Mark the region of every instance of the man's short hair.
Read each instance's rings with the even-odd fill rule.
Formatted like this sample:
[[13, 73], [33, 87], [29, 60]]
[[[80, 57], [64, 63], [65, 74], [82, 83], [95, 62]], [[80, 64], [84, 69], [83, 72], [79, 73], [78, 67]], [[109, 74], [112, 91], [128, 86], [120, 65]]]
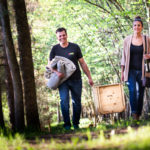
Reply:
[[58, 28], [56, 31], [56, 33], [59, 32], [65, 31], [66, 35], [67, 34], [67, 30], [65, 28], [61, 27], [62, 28]]

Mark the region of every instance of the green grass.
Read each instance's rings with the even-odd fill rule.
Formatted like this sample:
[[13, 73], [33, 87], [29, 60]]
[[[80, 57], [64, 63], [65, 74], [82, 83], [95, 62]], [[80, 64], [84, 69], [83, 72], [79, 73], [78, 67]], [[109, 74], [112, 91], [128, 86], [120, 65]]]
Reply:
[[[91, 126], [90, 127], [91, 123], [90, 121], [86, 119], [82, 119], [80, 125], [80, 129], [76, 130], [67, 131], [63, 129], [63, 125], [62, 123], [58, 124], [52, 124], [51, 127], [51, 132], [36, 132], [26, 131], [23, 133], [12, 133], [9, 129], [5, 130], [1, 130], [0, 135], [0, 150], [47, 150], [52, 149], [61, 150], [70, 149], [68, 150], [75, 149], [94, 149], [115, 150], [149, 150], [150, 148], [150, 121], [148, 120], [143, 120], [136, 122], [136, 123], [140, 127], [136, 128], [131, 127], [135, 122], [132, 120], [125, 120], [127, 121], [122, 120], [117, 122], [113, 124], [108, 124], [107, 122], [103, 122], [96, 127], [96, 128]], [[41, 139], [40, 137], [41, 135], [45, 136], [49, 135], [53, 136], [57, 136], [60, 138], [54, 139], [56, 138], [47, 139], [49, 138]], [[127, 133], [125, 134], [117, 134], [116, 130], [117, 131], [121, 130], [122, 129], [126, 129]], [[65, 141], [61, 141], [66, 138], [64, 137], [70, 136], [70, 139]], [[95, 136], [97, 137], [93, 137], [93, 134], [97, 135]]]

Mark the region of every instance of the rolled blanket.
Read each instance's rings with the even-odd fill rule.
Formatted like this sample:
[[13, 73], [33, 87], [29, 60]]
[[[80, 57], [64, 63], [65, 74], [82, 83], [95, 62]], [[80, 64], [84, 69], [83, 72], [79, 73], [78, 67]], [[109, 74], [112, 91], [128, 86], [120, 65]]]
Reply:
[[54, 90], [57, 89], [58, 86], [66, 80], [73, 74], [76, 69], [76, 67], [72, 61], [64, 57], [59, 56], [55, 56], [55, 57], [51, 62], [51, 68], [56, 69], [57, 69], [58, 72], [60, 72], [64, 74], [64, 77], [60, 79], [55, 72], [52, 72], [48, 67], [46, 70], [45, 74], [44, 74], [46, 79], [48, 79], [47, 85], [48, 87], [49, 88]]

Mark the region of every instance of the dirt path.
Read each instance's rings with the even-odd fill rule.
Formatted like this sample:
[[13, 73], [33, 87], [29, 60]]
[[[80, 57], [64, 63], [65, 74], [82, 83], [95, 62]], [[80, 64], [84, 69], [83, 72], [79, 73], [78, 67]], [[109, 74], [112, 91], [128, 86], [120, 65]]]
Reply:
[[[38, 137], [39, 141], [42, 141], [44, 139], [45, 142], [50, 142], [50, 140], [54, 140], [58, 142], [59, 143], [64, 143], [71, 142], [72, 140], [72, 138], [77, 138], [80, 140], [78, 141], [83, 140], [88, 140], [88, 136], [87, 133], [84, 133], [79, 131], [75, 132], [77, 131], [71, 131], [71, 132], [60, 134], [50, 134], [52, 133], [45, 135], [43, 135]], [[128, 132], [127, 128], [124, 128], [120, 129], [116, 129], [108, 130], [104, 132], [105, 137], [109, 139], [112, 134], [126, 134]], [[90, 135], [92, 139], [94, 139], [98, 138], [98, 137], [100, 133], [100, 130], [99, 132], [95, 131], [91, 131], [93, 132], [90, 132]], [[35, 138], [31, 138], [33, 139], [28, 139], [27, 141], [32, 144], [37, 144], [37, 140], [36, 142]], [[134, 127], [134, 129], [137, 129], [137, 127]]]

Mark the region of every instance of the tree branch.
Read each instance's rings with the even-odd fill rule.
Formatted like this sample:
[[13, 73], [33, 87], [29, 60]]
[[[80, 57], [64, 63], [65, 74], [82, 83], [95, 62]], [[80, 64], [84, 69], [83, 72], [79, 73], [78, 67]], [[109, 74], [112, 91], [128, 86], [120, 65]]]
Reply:
[[110, 15], [110, 12], [106, 9], [99, 5], [91, 2], [88, 0], [84, 0], [87, 2], [92, 5], [99, 7], [101, 9], [105, 12], [109, 13]]

